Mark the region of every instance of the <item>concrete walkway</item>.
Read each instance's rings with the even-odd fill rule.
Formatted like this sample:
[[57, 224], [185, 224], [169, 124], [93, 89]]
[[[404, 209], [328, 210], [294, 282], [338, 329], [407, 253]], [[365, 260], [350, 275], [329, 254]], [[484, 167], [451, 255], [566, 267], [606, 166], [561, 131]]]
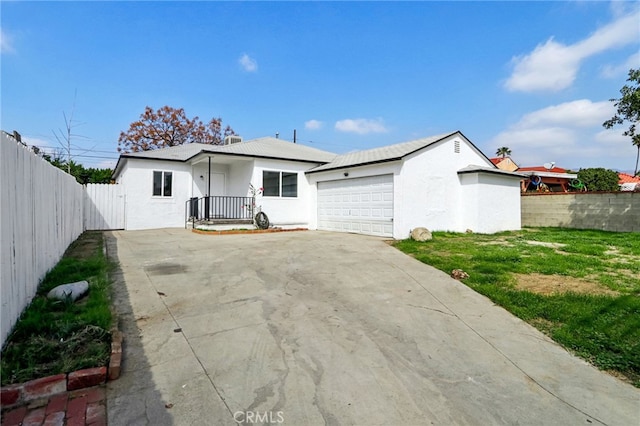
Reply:
[[596, 369], [574, 357], [533, 328], [446, 275], [403, 254], [377, 238], [347, 234], [316, 232], [218, 236], [198, 235], [185, 230], [115, 232], [108, 240], [109, 254], [121, 262], [115, 299], [126, 336], [122, 378], [108, 384], [108, 416], [110, 425], [269, 424], [306, 425], [420, 425], [424, 424], [501, 425], [633, 425], [640, 419], [640, 391]]

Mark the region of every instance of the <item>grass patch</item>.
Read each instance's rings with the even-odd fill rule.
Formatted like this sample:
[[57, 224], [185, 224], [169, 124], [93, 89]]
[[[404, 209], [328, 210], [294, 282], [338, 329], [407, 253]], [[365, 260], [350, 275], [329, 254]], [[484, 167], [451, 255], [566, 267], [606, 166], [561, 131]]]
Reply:
[[[614, 371], [636, 386], [640, 388], [640, 240], [635, 233], [618, 233], [590, 230], [577, 230], [554, 228], [536, 228], [490, 235], [434, 232], [434, 239], [423, 243], [407, 240], [394, 243], [397, 248], [421, 261], [448, 273], [455, 269], [462, 269], [470, 275], [464, 283], [534, 326], [574, 353], [604, 370]], [[534, 285], [522, 285], [529, 278]], [[537, 289], [534, 279], [542, 283]]]
[[[109, 331], [112, 321], [110, 307], [110, 283], [108, 275], [110, 265], [103, 252], [103, 238], [101, 232], [85, 232], [68, 248], [60, 262], [44, 277], [32, 302], [24, 311], [2, 350], [1, 369], [2, 386], [13, 383], [19, 383], [41, 377], [106, 365], [110, 354], [110, 335]], [[89, 294], [77, 302], [60, 301], [47, 299], [45, 294], [58, 285], [87, 279], [89, 283]]]

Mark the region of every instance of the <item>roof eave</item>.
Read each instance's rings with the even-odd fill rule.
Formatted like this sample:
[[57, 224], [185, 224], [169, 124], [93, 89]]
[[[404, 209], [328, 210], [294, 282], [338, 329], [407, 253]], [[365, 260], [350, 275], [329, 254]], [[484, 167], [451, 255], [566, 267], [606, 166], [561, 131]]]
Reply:
[[215, 151], [201, 150], [201, 151], [193, 155], [184, 161], [189, 161], [199, 155], [219, 155], [234, 156], [254, 158], [267, 159], [279, 160], [286, 161], [291, 161], [307, 163], [318, 164], [326, 164], [330, 162], [328, 161], [305, 159], [295, 159], [282, 157], [250, 154], [238, 153], [227, 152], [221, 151]]
[[493, 174], [498, 175], [506, 177], [516, 178], [520, 180], [527, 177], [527, 176], [521, 174], [505, 171], [500, 169], [480, 168], [475, 169], [460, 170], [456, 173], [460, 175], [465, 174], [482, 173]]
[[[332, 171], [350, 168], [360, 167], [369, 165], [393, 162], [401, 160], [405, 157], [403, 156], [399, 157], [388, 159], [378, 160], [374, 161], [359, 163], [347, 165], [339, 166], [317, 170], [313, 169], [305, 172], [305, 174], [321, 173], [322, 172]], [[329, 163], [324, 163], [327, 164]]]

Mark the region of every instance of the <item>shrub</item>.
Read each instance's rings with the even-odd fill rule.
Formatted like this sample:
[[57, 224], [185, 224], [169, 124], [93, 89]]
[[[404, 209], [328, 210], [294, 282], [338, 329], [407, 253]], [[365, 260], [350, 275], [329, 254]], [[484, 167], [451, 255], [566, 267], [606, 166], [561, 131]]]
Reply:
[[578, 173], [578, 179], [586, 185], [588, 191], [619, 191], [620, 188], [618, 183], [619, 179], [617, 172], [608, 169], [600, 168], [588, 168], [586, 169], [581, 169]]

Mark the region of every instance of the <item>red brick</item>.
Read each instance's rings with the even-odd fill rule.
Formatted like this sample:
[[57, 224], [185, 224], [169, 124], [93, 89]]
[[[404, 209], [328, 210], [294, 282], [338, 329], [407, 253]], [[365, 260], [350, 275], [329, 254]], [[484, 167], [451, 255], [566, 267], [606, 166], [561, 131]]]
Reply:
[[108, 375], [109, 380], [115, 380], [120, 377], [121, 369], [121, 364], [122, 352], [116, 352], [111, 355], [110, 359]]
[[73, 372], [68, 375], [67, 390], [73, 390], [80, 389], [98, 385], [106, 381], [106, 377], [107, 371], [106, 367], [97, 367], [88, 369], [80, 370]]
[[30, 410], [26, 415], [23, 421], [23, 426], [40, 426], [44, 422], [45, 416], [45, 408], [41, 407], [34, 410]]
[[80, 417], [77, 417], [67, 418], [66, 422], [66, 426], [84, 426], [86, 425], [84, 416]]
[[11, 406], [19, 401], [21, 394], [21, 385], [9, 385], [11, 386], [2, 387], [0, 391], [0, 405], [3, 407]]
[[5, 414], [2, 419], [2, 426], [17, 426], [21, 424], [27, 412], [27, 408], [23, 406], [12, 410], [6, 413]]
[[83, 423], [85, 416], [87, 402], [87, 398], [83, 395], [68, 401], [67, 409], [66, 413], [68, 419], [73, 418], [80, 418], [81, 416]]
[[115, 343], [122, 344], [123, 340], [124, 340], [124, 336], [122, 332], [118, 330], [114, 330], [112, 333], [112, 343]]
[[66, 416], [65, 412], [61, 411], [62, 412], [56, 412], [48, 414], [47, 415], [43, 424], [43, 426], [64, 426], [65, 414]]
[[86, 424], [91, 426], [106, 425], [107, 424], [106, 419], [106, 409], [104, 405], [97, 403], [93, 403], [95, 404], [91, 404], [87, 407], [86, 416]]
[[58, 412], [64, 412], [67, 406], [68, 394], [64, 393], [65, 394], [56, 395], [50, 398], [48, 405], [46, 409], [46, 414]]
[[89, 404], [104, 401], [106, 398], [106, 393], [104, 387], [95, 387], [87, 390], [87, 401]]
[[23, 399], [26, 401], [49, 396], [65, 392], [67, 384], [66, 375], [64, 374], [59, 374], [59, 375], [47, 377], [30, 381], [24, 384], [23, 393]]

